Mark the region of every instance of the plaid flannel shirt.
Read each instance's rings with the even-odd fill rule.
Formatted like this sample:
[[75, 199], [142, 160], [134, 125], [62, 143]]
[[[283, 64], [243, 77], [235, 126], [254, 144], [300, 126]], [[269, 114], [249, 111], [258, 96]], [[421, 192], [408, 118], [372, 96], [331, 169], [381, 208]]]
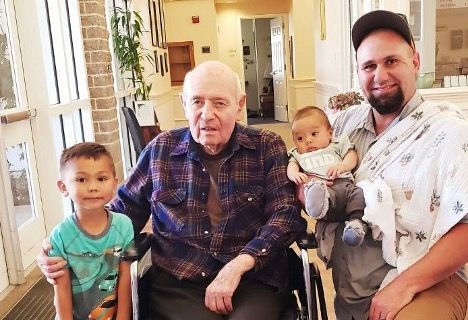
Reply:
[[156, 265], [178, 278], [201, 282], [213, 278], [225, 264], [240, 254], [245, 253], [255, 257], [256, 267], [244, 275], [281, 289], [285, 287], [288, 275], [285, 254], [285, 250], [305, 228], [305, 220], [301, 218], [295, 197], [294, 187], [287, 177], [286, 168], [288, 160], [285, 145], [279, 136], [269, 131], [256, 129], [236, 124], [227, 158], [222, 163], [218, 177], [218, 189], [220, 202], [227, 215], [215, 229], [211, 230], [210, 218], [206, 210], [210, 179], [208, 171], [201, 161], [201, 156], [188, 128], [167, 131], [159, 135], [144, 149], [134, 170], [124, 184], [118, 189], [117, 197], [111, 204], [112, 211], [125, 213], [133, 220], [135, 232], [140, 232], [151, 214], [155, 239], [152, 249], [152, 262]]

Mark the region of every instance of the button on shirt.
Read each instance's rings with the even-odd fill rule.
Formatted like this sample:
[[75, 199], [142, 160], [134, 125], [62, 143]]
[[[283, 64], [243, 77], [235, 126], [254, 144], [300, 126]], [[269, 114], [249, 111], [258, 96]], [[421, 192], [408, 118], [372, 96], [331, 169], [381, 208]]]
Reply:
[[287, 268], [284, 250], [305, 228], [305, 221], [301, 218], [296, 202], [293, 184], [287, 179], [286, 170], [288, 160], [285, 145], [279, 136], [269, 131], [255, 129], [237, 124], [229, 145], [228, 156], [219, 169], [218, 178], [219, 201], [227, 216], [212, 230], [206, 206], [210, 184], [210, 176], [203, 164], [199, 149], [191, 136], [188, 128], [167, 131], [159, 135], [144, 149], [137, 164], [129, 178], [118, 190], [117, 197], [111, 204], [112, 210], [125, 213], [133, 220], [135, 232], [140, 232], [151, 214], [155, 239], [152, 248], [152, 262], [178, 278], [202, 282], [204, 277], [213, 277], [228, 262], [240, 254], [249, 254], [256, 259], [255, 268], [244, 275], [279, 288], [285, 288], [287, 281]]

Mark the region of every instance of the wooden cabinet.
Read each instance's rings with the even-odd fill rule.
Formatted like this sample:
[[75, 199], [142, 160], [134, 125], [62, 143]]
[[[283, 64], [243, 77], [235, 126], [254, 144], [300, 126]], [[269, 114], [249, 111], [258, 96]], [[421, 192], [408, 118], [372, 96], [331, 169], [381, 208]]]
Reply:
[[186, 41], [184, 42], [169, 42], [168, 45], [169, 63], [170, 67], [171, 85], [175, 86], [182, 84], [186, 73], [192, 69], [195, 64], [194, 60], [193, 41]]

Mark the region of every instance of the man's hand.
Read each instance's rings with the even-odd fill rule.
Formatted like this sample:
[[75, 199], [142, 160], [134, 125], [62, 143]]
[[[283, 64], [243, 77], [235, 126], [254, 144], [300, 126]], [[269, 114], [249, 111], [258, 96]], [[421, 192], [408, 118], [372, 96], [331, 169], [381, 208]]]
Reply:
[[42, 272], [46, 277], [48, 282], [52, 284], [56, 284], [55, 279], [61, 277], [64, 273], [63, 269], [67, 264], [66, 260], [61, 257], [49, 257], [48, 254], [49, 250], [52, 248], [50, 242], [46, 239], [44, 239], [41, 251], [40, 251], [38, 257], [37, 255], [36, 261]]
[[205, 306], [212, 311], [219, 314], [223, 314], [227, 315], [233, 311], [232, 301], [232, 297], [239, 284], [243, 274], [255, 266], [255, 261], [252, 256], [245, 254], [241, 254], [232, 260], [223, 267], [215, 278], [207, 288], [205, 294]]
[[405, 285], [398, 284], [397, 280], [391, 282], [374, 296], [371, 303], [369, 314], [369, 320], [393, 320], [400, 310], [412, 301], [415, 295], [409, 287]]

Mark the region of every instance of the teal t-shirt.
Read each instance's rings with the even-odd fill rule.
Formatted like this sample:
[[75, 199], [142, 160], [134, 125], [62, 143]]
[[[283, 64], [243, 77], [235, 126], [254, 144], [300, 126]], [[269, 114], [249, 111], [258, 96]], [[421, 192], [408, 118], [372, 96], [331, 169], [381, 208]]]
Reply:
[[60, 224], [53, 229], [49, 239], [53, 247], [48, 256], [59, 256], [67, 260], [71, 278], [74, 319], [88, 319], [90, 315], [92, 319], [105, 319], [112, 318], [117, 306], [116, 294], [119, 266], [121, 255], [131, 242], [134, 234], [132, 223], [127, 216], [109, 211], [107, 227], [100, 235], [90, 235], [78, 225], [75, 213], [69, 216]]

